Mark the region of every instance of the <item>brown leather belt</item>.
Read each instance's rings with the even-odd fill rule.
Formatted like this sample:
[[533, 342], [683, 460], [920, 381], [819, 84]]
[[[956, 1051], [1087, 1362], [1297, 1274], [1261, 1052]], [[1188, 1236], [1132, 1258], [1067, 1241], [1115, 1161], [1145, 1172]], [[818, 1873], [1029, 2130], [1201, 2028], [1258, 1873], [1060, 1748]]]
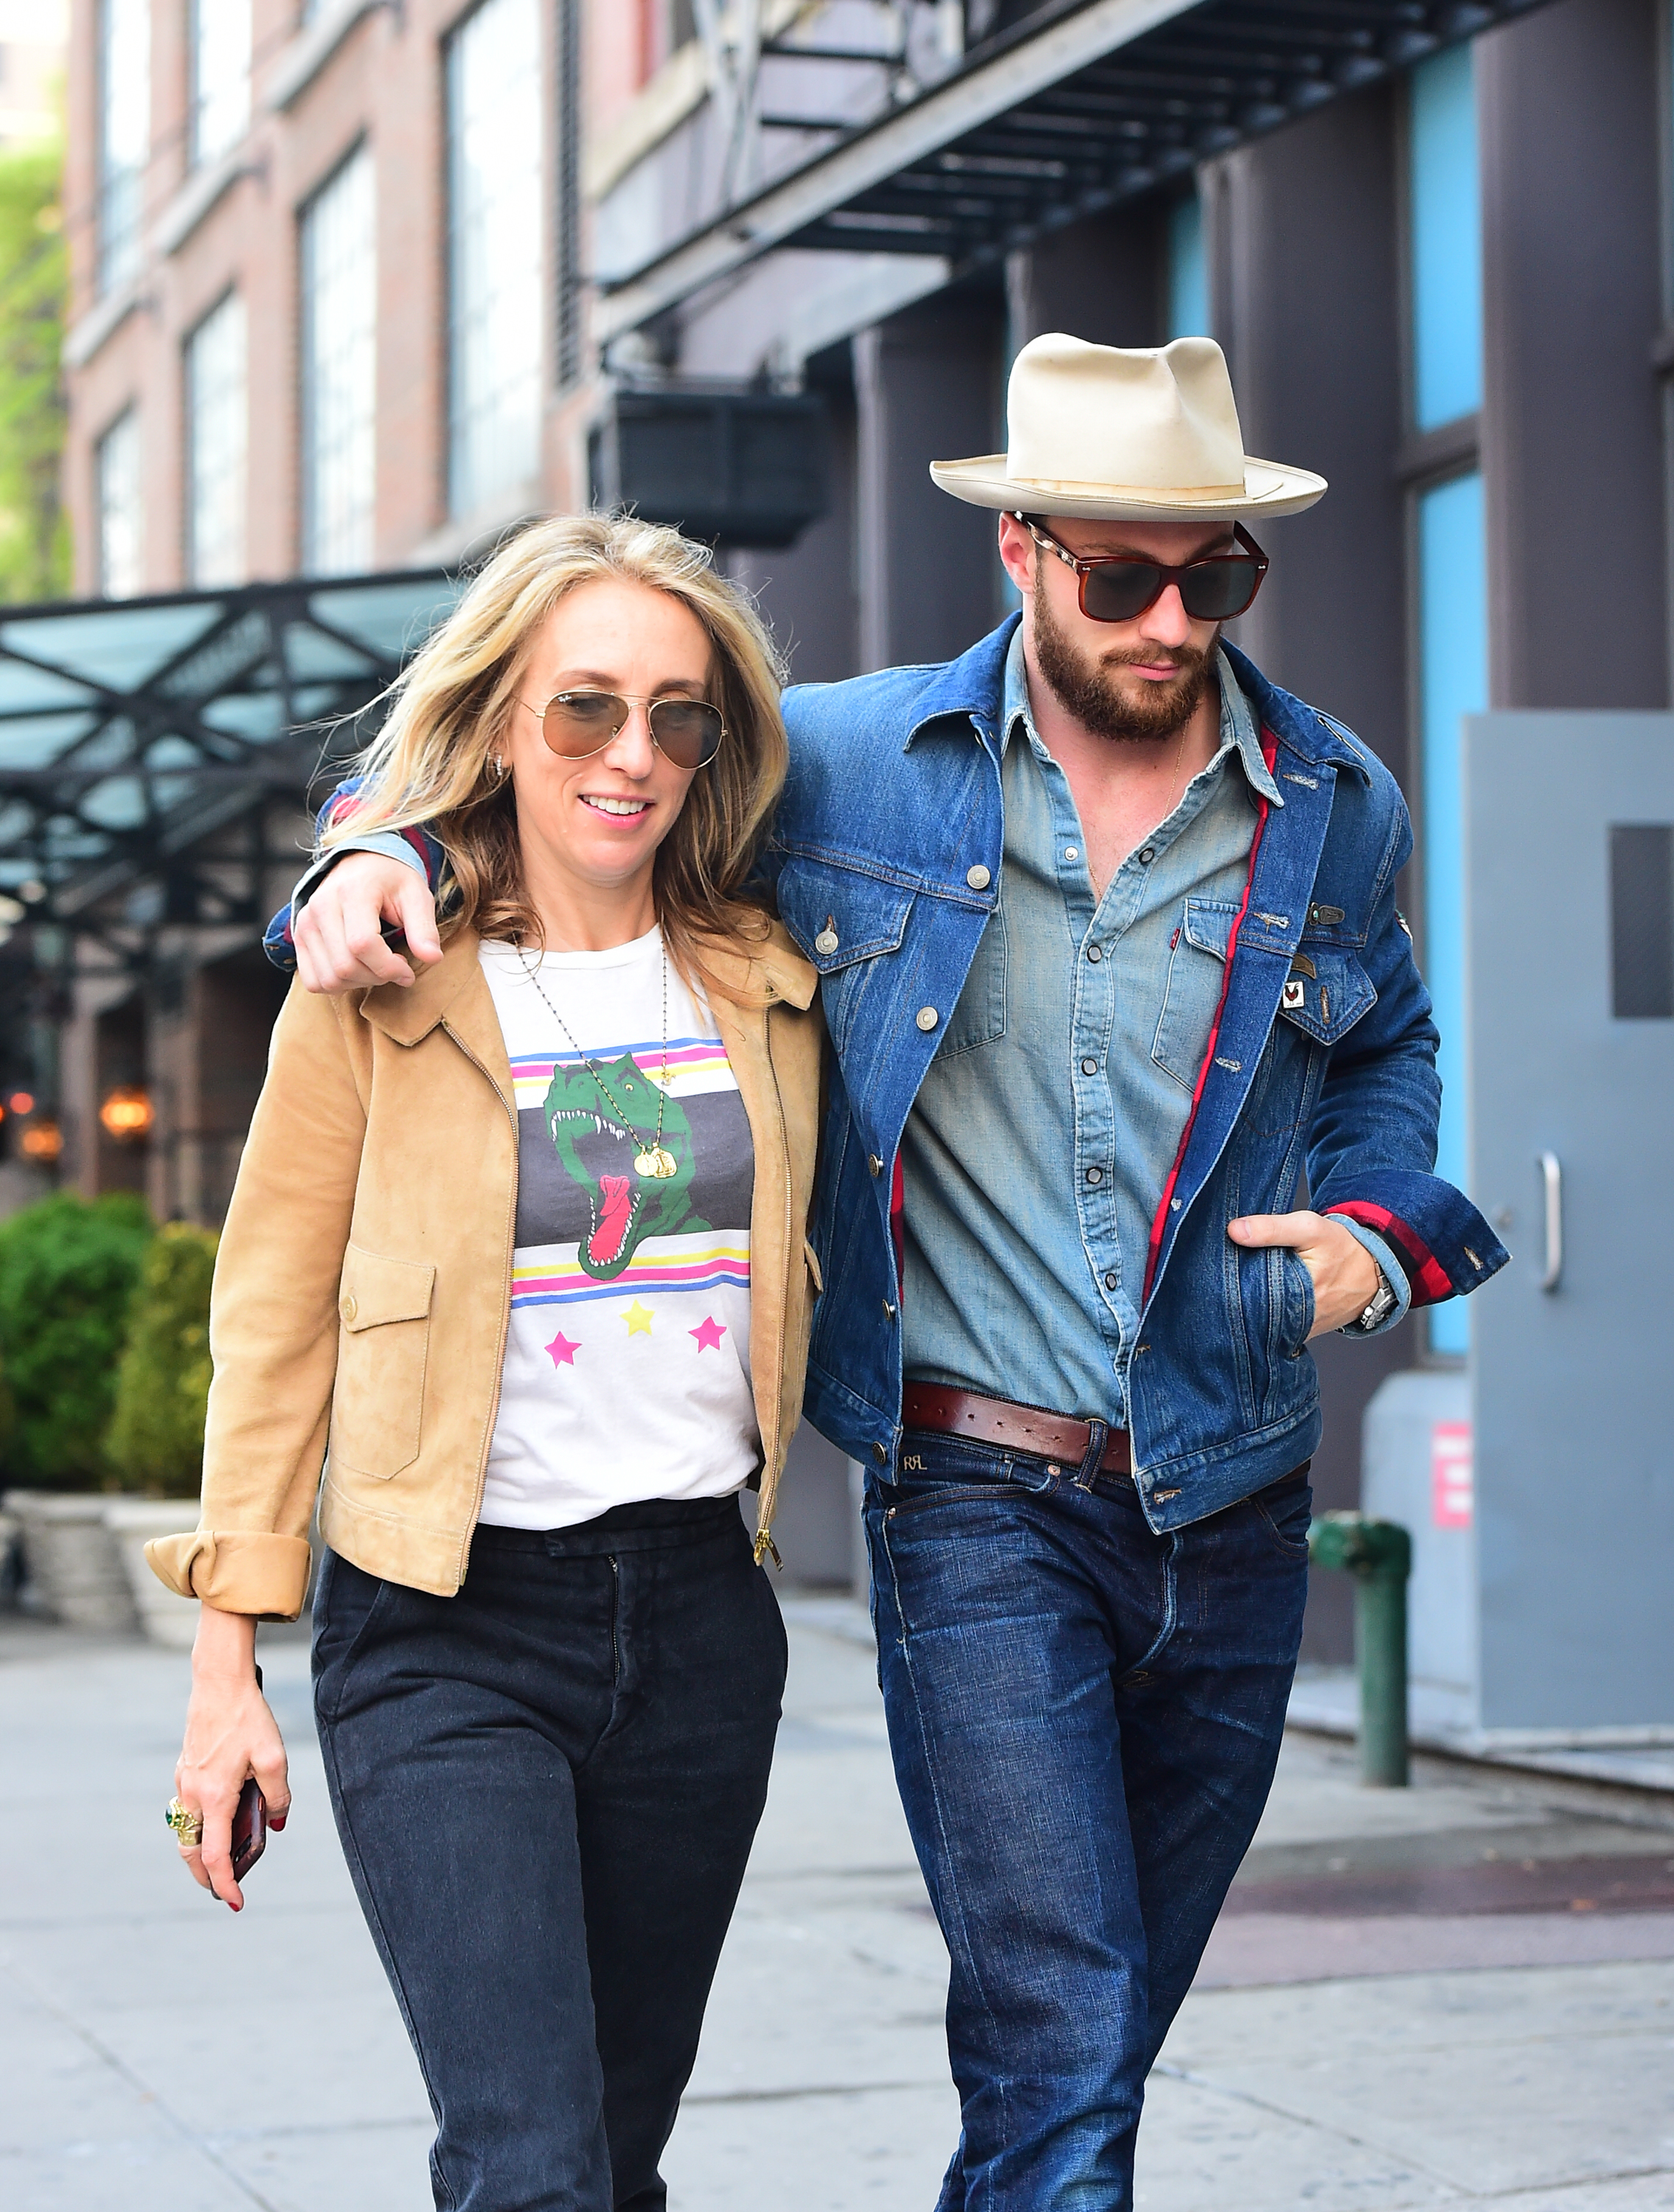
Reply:
[[[1091, 1447], [1092, 1428], [1087, 1421], [928, 1382], [910, 1381], [904, 1386], [903, 1426], [947, 1434], [1079, 1466]], [[1129, 1438], [1126, 1431], [1111, 1431], [1099, 1467], [1101, 1473], [1131, 1475]]]

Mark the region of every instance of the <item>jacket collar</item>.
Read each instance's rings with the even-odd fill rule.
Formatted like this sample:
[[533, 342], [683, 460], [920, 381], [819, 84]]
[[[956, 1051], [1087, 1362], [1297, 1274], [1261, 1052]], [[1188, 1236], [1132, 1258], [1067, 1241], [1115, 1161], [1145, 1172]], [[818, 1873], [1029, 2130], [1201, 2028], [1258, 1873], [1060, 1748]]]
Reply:
[[1364, 749], [1342, 726], [1269, 680], [1246, 653], [1222, 639], [1222, 650], [1227, 653], [1239, 683], [1255, 710], [1258, 722], [1301, 757], [1316, 765], [1348, 768], [1369, 785], [1372, 775]]
[[775, 921], [766, 939], [746, 944], [717, 939], [701, 939], [698, 954], [702, 966], [724, 993], [747, 1002], [769, 1003], [780, 1000], [804, 1011], [812, 1004], [819, 981], [817, 969], [800, 954], [784, 926]]
[[959, 657], [935, 670], [925, 690], [912, 702], [910, 724], [902, 750], [909, 749], [920, 732], [937, 720], [957, 716], [974, 722], [989, 750], [996, 750], [1003, 705], [1006, 662], [1013, 635], [1020, 623], [1020, 615], [1014, 613]]
[[473, 928], [458, 931], [445, 945], [441, 962], [421, 970], [411, 986], [383, 985], [360, 994], [359, 1006], [363, 1018], [393, 1040], [402, 1046], [415, 1046], [444, 1019], [461, 993], [481, 972], [478, 952], [478, 937]]

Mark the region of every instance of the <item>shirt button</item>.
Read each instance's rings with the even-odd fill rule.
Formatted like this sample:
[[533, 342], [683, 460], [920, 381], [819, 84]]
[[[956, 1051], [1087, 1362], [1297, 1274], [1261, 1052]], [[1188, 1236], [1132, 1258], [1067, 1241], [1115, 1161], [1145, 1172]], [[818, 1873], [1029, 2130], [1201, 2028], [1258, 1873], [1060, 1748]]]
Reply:
[[1104, 1278], [1105, 1287], [1113, 1291], [1118, 1287], [1119, 1278], [1116, 1271], [1106, 1272]]
[[1098, 963], [1102, 958], [1102, 949], [1095, 943], [1087, 948], [1087, 957], [1090, 963]]
[[969, 887], [979, 890], [987, 889], [992, 881], [990, 871], [984, 866], [978, 864], [967, 870], [965, 879]]
[[880, 1156], [873, 1155], [868, 1158], [868, 1164], [871, 1174], [875, 1177], [880, 1176], [883, 1170], [883, 1161]]
[[1137, 857], [1141, 864], [1147, 865], [1155, 858], [1155, 848], [1148, 845], [1141, 848]]
[[339, 1310], [344, 1322], [352, 1324], [358, 1311], [356, 1298], [351, 1294], [345, 1294], [341, 1300]]
[[934, 1007], [926, 1006], [920, 1009], [916, 1018], [917, 1026], [922, 1031], [929, 1032], [936, 1027], [939, 1018], [937, 1012]]
[[1097, 1074], [1099, 1071], [1099, 1062], [1094, 1057], [1086, 1057], [1080, 1062], [1082, 1073], [1090, 1077]]
[[1089, 1185], [1096, 1185], [1102, 1182], [1103, 1170], [1096, 1165], [1089, 1167], [1086, 1171], [1085, 1179]]
[[1074, 862], [1080, 859], [1080, 851], [1077, 847], [1071, 845], [1065, 848], [1063, 856], [1066, 861]]
[[880, 1465], [887, 1463], [888, 1455], [886, 1449], [881, 1443], [874, 1443], [872, 1448], [873, 1458]]

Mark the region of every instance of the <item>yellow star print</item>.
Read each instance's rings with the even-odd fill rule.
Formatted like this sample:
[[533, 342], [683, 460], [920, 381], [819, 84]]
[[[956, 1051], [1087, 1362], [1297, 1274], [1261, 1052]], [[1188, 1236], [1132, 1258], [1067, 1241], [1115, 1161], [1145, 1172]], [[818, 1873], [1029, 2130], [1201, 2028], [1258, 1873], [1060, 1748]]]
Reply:
[[623, 1316], [626, 1322], [630, 1334], [650, 1334], [652, 1331], [653, 1311], [645, 1308], [636, 1297]]

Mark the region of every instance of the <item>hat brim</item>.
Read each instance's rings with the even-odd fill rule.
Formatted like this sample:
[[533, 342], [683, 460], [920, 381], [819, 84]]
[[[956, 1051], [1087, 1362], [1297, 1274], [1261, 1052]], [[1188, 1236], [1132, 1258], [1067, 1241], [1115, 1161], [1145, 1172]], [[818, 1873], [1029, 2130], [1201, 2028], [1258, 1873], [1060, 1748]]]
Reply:
[[1325, 479], [1312, 472], [1246, 456], [1243, 495], [1218, 488], [1206, 492], [1086, 483], [1024, 482], [1008, 477], [1007, 454], [931, 463], [930, 472], [938, 487], [963, 501], [992, 509], [1100, 520], [1189, 520], [1285, 515], [1302, 512], [1318, 501], [1329, 488]]

